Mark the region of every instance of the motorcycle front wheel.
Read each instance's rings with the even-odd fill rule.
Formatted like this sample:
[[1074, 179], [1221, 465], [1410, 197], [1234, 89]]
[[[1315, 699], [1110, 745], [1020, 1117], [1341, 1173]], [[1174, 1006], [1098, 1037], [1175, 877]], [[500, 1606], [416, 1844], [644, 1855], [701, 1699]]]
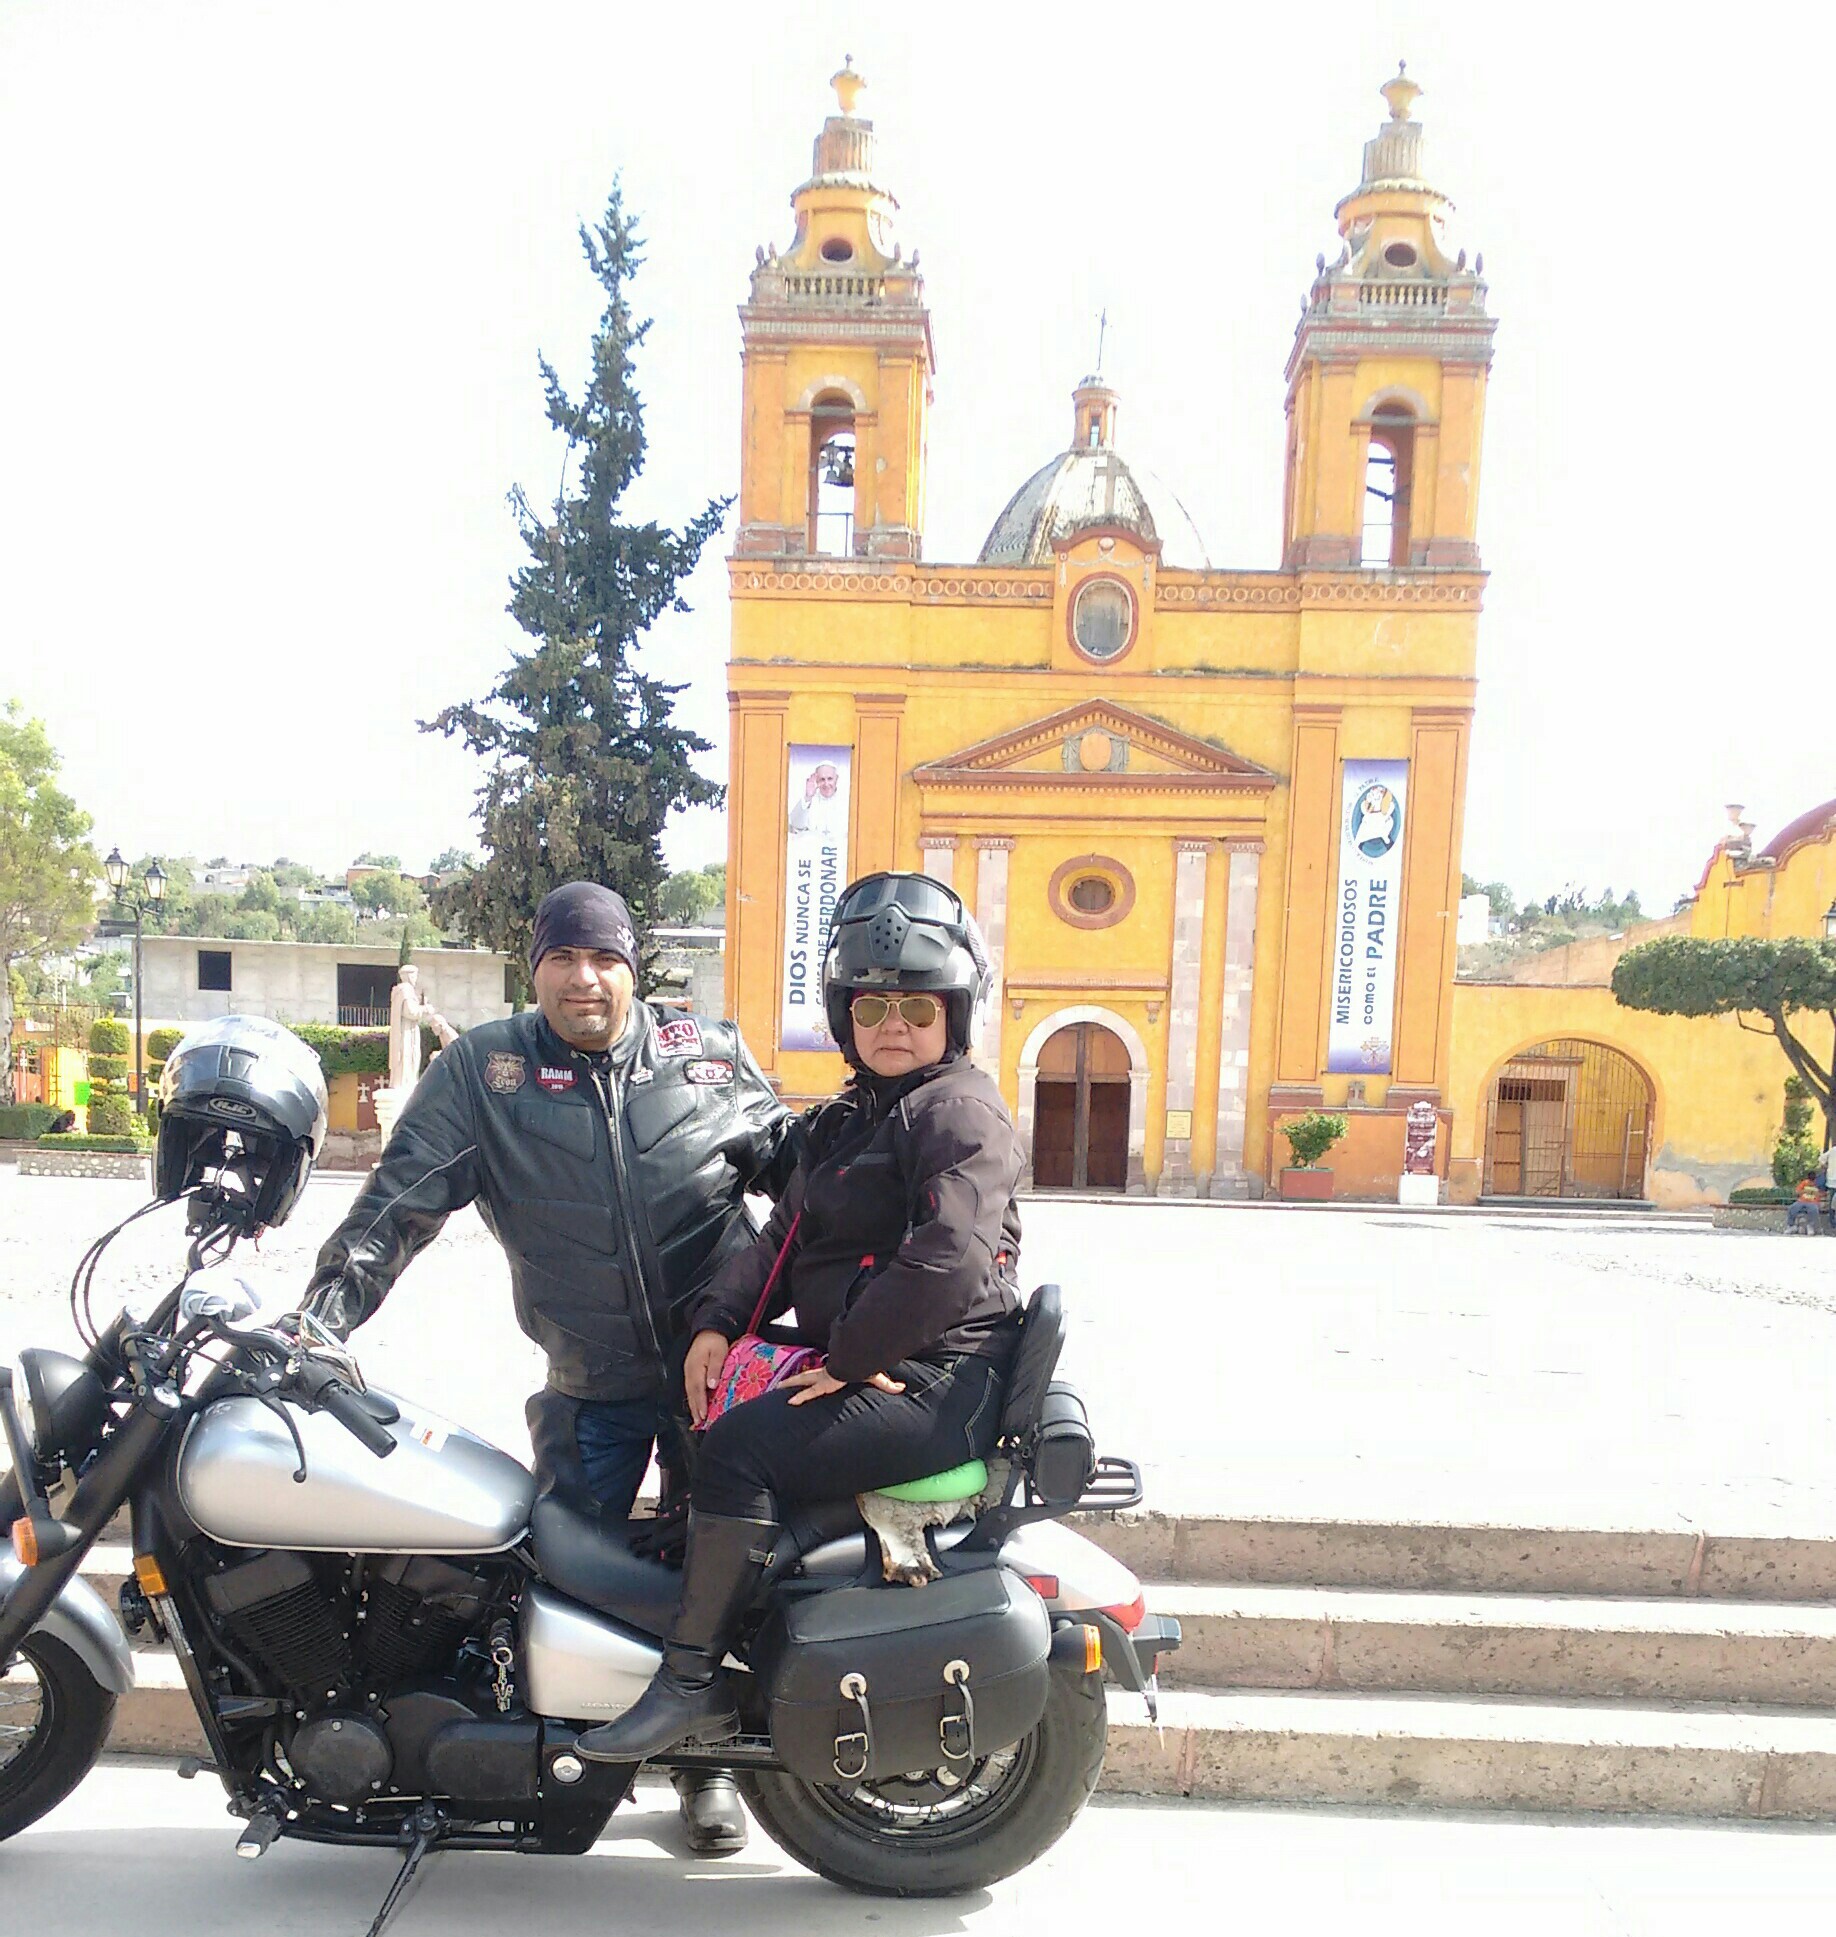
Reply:
[[965, 1775], [932, 1770], [845, 1787], [811, 1784], [782, 1771], [745, 1771], [738, 1777], [748, 1805], [773, 1841], [795, 1860], [833, 1882], [864, 1893], [893, 1896], [950, 1896], [986, 1887], [1028, 1866], [1056, 1842], [1083, 1808], [1101, 1773], [1106, 1736], [1106, 1705], [1101, 1674], [1077, 1677], [1054, 1672], [1045, 1715], [1028, 1737], [979, 1761]]
[[0, 1676], [0, 1839], [10, 1837], [39, 1819], [71, 1792], [100, 1755], [113, 1719], [117, 1697], [98, 1685], [71, 1649], [45, 1635], [31, 1635], [21, 1645], [18, 1655]]

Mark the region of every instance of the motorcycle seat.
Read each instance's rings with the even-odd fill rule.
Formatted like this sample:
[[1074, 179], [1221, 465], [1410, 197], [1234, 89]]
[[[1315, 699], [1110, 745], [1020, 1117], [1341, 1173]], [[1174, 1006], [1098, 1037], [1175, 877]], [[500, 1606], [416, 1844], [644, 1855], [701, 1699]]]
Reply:
[[680, 1596], [682, 1576], [678, 1570], [632, 1553], [616, 1530], [546, 1494], [534, 1505], [529, 1524], [530, 1550], [543, 1580], [566, 1597], [608, 1615], [645, 1634], [660, 1637], [666, 1633]]
[[973, 1499], [985, 1491], [989, 1483], [988, 1469], [984, 1461], [978, 1458], [931, 1476], [878, 1489], [879, 1495], [903, 1502], [926, 1505], [955, 1503]]

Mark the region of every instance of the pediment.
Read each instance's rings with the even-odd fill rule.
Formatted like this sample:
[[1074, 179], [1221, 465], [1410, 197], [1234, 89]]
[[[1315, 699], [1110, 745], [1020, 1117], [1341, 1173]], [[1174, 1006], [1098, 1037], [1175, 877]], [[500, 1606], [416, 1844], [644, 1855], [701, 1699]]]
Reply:
[[1084, 785], [1264, 792], [1274, 787], [1274, 774], [1211, 741], [1194, 736], [1109, 699], [1094, 699], [1062, 710], [918, 767], [912, 776], [920, 786]]

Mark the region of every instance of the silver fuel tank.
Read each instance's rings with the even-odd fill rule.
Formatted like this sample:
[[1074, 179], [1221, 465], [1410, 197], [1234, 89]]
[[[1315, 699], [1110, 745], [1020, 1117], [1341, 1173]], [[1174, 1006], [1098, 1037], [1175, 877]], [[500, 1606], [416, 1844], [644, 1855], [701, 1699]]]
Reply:
[[398, 1445], [394, 1454], [378, 1459], [329, 1416], [288, 1408], [305, 1448], [307, 1479], [295, 1483], [298, 1454], [283, 1423], [253, 1397], [231, 1397], [210, 1405], [191, 1422], [179, 1450], [176, 1477], [180, 1501], [200, 1530], [227, 1545], [352, 1553], [487, 1553], [505, 1550], [524, 1533], [535, 1496], [535, 1478], [519, 1461], [466, 1431], [389, 1394], [401, 1415], [389, 1428]]

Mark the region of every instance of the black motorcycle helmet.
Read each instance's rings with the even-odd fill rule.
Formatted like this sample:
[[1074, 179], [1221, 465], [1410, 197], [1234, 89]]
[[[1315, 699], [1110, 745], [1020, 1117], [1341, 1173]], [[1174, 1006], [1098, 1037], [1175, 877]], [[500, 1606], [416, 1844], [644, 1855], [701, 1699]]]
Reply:
[[160, 1088], [160, 1123], [155, 1166], [155, 1197], [167, 1202], [196, 1189], [208, 1200], [203, 1221], [235, 1225], [247, 1231], [282, 1224], [295, 1205], [324, 1142], [328, 1124], [327, 1092], [319, 1058], [298, 1036], [270, 1018], [231, 1015], [187, 1031], [165, 1061]]
[[866, 876], [849, 885], [838, 898], [830, 920], [822, 974], [822, 990], [828, 1029], [850, 1064], [855, 1064], [850, 1004], [857, 993], [928, 992], [944, 998], [950, 1048], [960, 1054], [970, 1047], [990, 981], [990, 962], [978, 927], [953, 890], [921, 873], [886, 872]]

